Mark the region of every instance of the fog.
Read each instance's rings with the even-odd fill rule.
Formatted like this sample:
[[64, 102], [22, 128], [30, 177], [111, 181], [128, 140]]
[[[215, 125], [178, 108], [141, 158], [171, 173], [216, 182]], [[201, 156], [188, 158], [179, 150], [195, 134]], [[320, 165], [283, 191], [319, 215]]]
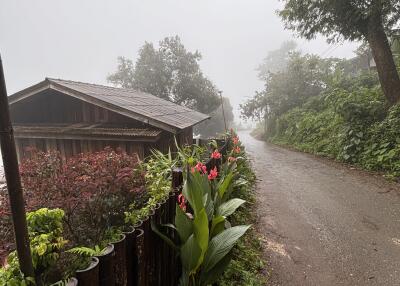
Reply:
[[[238, 115], [238, 105], [263, 85], [257, 78], [255, 69], [269, 51], [278, 48], [282, 41], [290, 39], [293, 33], [285, 31], [276, 11], [281, 4], [278, 0], [142, 0], [111, 1], [103, 0], [70, 0], [66, 1], [42, 0], [31, 1], [25, 0], [1, 0], [0, 9], [0, 49], [3, 59], [8, 90], [10, 94], [30, 85], [43, 80], [46, 76], [94, 83], [107, 84], [106, 76], [116, 70], [116, 60], [118, 56], [125, 56], [135, 60], [139, 48], [145, 41], [156, 42], [167, 36], [179, 35], [188, 50], [200, 50], [203, 56], [201, 65], [204, 72], [230, 99]], [[320, 38], [310, 42], [298, 38], [299, 47], [305, 52], [317, 53], [327, 56], [350, 57], [356, 46], [354, 43], [346, 43], [340, 46], [330, 47], [324, 39]]]

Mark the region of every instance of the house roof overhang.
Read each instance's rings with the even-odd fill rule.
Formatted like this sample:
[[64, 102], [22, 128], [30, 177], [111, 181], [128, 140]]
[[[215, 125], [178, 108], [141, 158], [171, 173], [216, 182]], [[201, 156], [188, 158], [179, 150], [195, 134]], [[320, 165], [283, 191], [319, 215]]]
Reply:
[[[106, 101], [96, 97], [61, 84], [64, 81], [54, 80], [46, 78], [45, 80], [39, 83], [14, 94], [9, 97], [9, 104], [12, 105], [41, 92], [48, 90], [53, 90], [103, 108], [152, 126], [176, 134], [184, 129], [164, 122], [153, 117], [153, 118], [128, 109], [123, 106]], [[196, 115], [202, 115], [200, 119], [196, 120], [194, 124], [185, 127], [196, 125], [210, 118], [209, 116], [196, 112]], [[169, 116], [179, 118], [176, 114], [162, 114], [164, 118]], [[107, 89], [111, 87], [103, 87]], [[185, 120], [184, 116], [181, 120]]]
[[112, 128], [109, 126], [103, 126], [99, 124], [95, 124], [91, 125], [87, 124], [75, 124], [69, 125], [63, 124], [41, 125], [18, 124], [13, 126], [15, 138], [54, 139], [85, 140], [117, 141], [124, 141], [145, 142], [154, 143], [158, 141], [162, 133], [162, 130], [150, 129], [126, 128]]

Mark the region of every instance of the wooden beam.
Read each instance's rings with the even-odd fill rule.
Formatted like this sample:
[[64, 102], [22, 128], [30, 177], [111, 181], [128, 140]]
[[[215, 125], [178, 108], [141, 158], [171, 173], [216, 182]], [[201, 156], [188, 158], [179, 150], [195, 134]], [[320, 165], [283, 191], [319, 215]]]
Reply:
[[8, 101], [2, 61], [0, 55], [0, 142], [6, 180], [10, 203], [18, 258], [21, 270], [25, 277], [29, 277], [34, 278], [34, 271], [32, 262], [32, 258], [30, 250], [30, 243], [28, 233], [25, 208], [20, 175], [19, 172], [17, 154], [10, 117]]

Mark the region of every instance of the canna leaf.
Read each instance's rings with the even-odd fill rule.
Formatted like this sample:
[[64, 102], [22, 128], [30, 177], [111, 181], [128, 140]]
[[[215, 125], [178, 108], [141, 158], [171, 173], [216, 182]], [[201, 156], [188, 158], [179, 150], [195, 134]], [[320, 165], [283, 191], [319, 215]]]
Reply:
[[182, 244], [185, 243], [190, 236], [193, 232], [193, 224], [189, 217], [186, 214], [179, 206], [180, 205], [176, 205], [176, 210], [175, 223], [176, 229], [179, 235]]
[[196, 269], [200, 266], [203, 260], [208, 247], [209, 239], [208, 216], [207, 218], [206, 210], [203, 208], [195, 218], [193, 223], [194, 229], [194, 234], [195, 238], [199, 245], [201, 249], [201, 253], [200, 258], [196, 267]]
[[211, 237], [213, 237], [220, 233], [221, 232], [225, 229], [225, 217], [221, 216], [216, 216], [212, 221], [211, 233]]
[[209, 271], [220, 261], [228, 254], [237, 242], [240, 237], [243, 236], [250, 226], [236, 226], [225, 230], [216, 236], [210, 241], [208, 249], [204, 259], [203, 268], [204, 271], [207, 272]]
[[245, 201], [241, 199], [237, 198], [233, 199], [232, 199], [224, 203], [219, 207], [217, 211], [217, 215], [227, 217], [233, 214], [237, 209], [238, 208], [245, 203]]
[[181, 254], [180, 252], [182, 266], [189, 275], [195, 272], [195, 270], [199, 264], [199, 259], [200, 261], [202, 251], [193, 233], [181, 248]]

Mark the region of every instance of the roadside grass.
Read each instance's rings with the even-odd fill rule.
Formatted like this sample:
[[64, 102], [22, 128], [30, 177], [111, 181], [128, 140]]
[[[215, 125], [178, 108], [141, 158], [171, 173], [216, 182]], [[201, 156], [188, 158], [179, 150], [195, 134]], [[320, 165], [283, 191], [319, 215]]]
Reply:
[[247, 158], [241, 167], [240, 175], [249, 183], [235, 190], [235, 196], [242, 199], [247, 200], [245, 206], [238, 209], [232, 217], [231, 221], [232, 225], [252, 224], [253, 226], [248, 232], [239, 242], [233, 251], [233, 258], [230, 265], [218, 283], [219, 286], [260, 286], [267, 285], [267, 275], [265, 272], [265, 268], [267, 264], [263, 256], [263, 250], [261, 237], [255, 228], [254, 225], [256, 223], [255, 196], [254, 188], [256, 179], [255, 175]]

